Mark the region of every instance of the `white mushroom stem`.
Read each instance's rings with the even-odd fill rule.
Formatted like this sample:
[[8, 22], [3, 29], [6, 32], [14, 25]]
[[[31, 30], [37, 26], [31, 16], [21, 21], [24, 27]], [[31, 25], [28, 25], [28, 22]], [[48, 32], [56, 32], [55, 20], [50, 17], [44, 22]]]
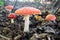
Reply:
[[7, 10], [9, 11], [10, 14], [11, 12], [11, 10]]
[[11, 19], [11, 23], [14, 23], [14, 19]]
[[25, 23], [24, 26], [24, 32], [29, 32], [29, 23], [30, 23], [29, 19], [30, 15], [26, 15], [28, 16], [24, 16]]

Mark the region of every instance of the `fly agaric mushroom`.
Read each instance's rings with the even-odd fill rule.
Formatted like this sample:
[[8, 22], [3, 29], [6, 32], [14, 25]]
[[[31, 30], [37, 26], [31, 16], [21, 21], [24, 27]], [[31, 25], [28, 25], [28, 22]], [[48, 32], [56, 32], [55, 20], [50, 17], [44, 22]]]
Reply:
[[16, 18], [15, 14], [14, 13], [10, 13], [8, 16], [9, 19], [11, 19], [11, 23], [14, 23], [14, 18]]
[[13, 8], [13, 6], [12, 5], [8, 5], [4, 8], [8, 11], [9, 11], [10, 13]]
[[48, 21], [53, 21], [57, 18], [55, 17], [57, 16], [50, 14], [46, 16], [45, 20]]
[[16, 15], [24, 15], [25, 20], [24, 18], [25, 21], [24, 30], [24, 32], [29, 32], [29, 21], [30, 23], [29, 19], [30, 15], [35, 14], [37, 14], [41, 13], [40, 10], [32, 7], [22, 7], [24, 8], [17, 9], [15, 12]]

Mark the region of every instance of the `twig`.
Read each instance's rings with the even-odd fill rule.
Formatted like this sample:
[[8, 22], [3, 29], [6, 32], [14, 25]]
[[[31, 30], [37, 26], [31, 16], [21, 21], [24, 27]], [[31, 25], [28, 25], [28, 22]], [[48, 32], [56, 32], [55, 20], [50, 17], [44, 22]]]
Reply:
[[0, 35], [0, 37], [4, 38], [5, 39], [10, 40], [10, 38], [8, 38], [2, 35]]
[[20, 38], [22, 36], [20, 35], [17, 36], [13, 39], [16, 40]]

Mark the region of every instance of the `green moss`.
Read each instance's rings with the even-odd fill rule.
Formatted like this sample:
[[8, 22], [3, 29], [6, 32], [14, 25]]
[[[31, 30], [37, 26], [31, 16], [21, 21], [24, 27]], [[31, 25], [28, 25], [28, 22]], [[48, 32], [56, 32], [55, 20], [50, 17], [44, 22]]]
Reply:
[[55, 16], [58, 18], [55, 20], [59, 21], [60, 20], [60, 16]]

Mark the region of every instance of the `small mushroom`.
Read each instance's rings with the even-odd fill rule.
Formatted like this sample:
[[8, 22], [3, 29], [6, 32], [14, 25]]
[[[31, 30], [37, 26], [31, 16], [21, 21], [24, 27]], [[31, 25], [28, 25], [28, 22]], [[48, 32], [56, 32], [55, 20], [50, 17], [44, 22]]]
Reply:
[[11, 23], [14, 23], [14, 18], [16, 18], [15, 14], [14, 13], [10, 13], [8, 16], [9, 19], [11, 19]]
[[13, 8], [13, 6], [12, 5], [8, 5], [4, 8], [11, 13], [11, 11]]
[[50, 14], [46, 16], [45, 20], [48, 21], [55, 21], [56, 20], [56, 16], [51, 14]]

